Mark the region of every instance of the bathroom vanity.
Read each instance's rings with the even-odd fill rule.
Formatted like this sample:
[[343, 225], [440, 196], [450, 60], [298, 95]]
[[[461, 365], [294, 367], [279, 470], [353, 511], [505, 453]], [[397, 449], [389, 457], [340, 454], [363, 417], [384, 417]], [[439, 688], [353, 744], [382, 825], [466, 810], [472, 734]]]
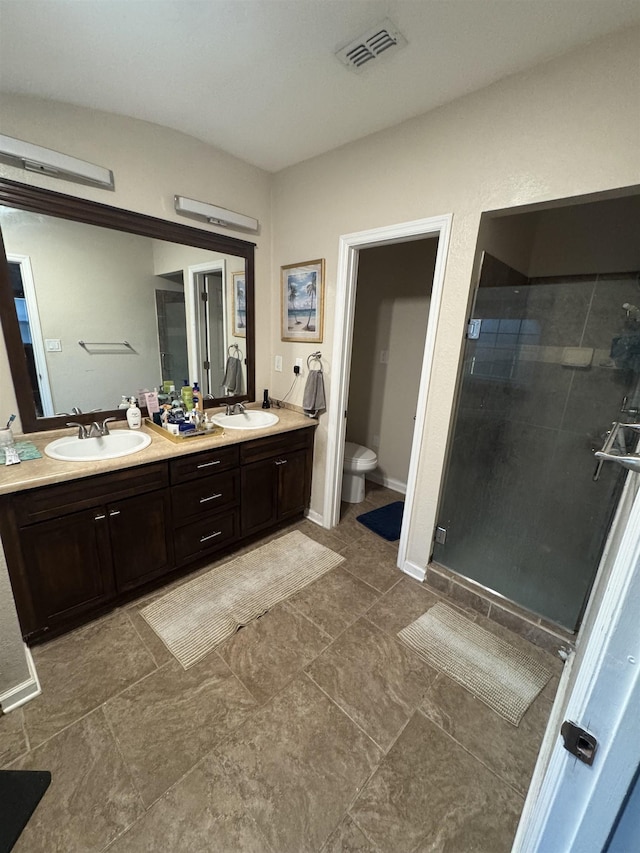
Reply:
[[[67, 463], [45, 458], [0, 470], [0, 530], [24, 639], [31, 644], [81, 624], [138, 593], [156, 587], [179, 573], [203, 565], [225, 549], [288, 520], [302, 517], [310, 496], [314, 428], [317, 422], [290, 410], [279, 410], [279, 425], [259, 431], [228, 431], [224, 437], [190, 439], [182, 447], [154, 434], [151, 445], [134, 456], [89, 463]], [[41, 448], [48, 442], [44, 437], [29, 436]]]

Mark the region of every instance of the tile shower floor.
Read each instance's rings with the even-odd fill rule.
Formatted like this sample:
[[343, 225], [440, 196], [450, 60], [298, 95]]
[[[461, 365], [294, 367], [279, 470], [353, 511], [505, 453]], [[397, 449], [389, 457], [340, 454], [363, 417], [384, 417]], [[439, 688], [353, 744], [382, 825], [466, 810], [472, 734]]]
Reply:
[[233, 853], [347, 853], [401, 853], [435, 851], [492, 853], [509, 852], [558, 679], [561, 661], [471, 611], [469, 617], [544, 661], [555, 675], [516, 729], [448, 678], [428, 666], [396, 640], [396, 632], [443, 598], [435, 591], [406, 577], [395, 567], [397, 545], [388, 544], [355, 521], [355, 515], [401, 497], [371, 484], [364, 505], [345, 507], [340, 525], [330, 533], [306, 521], [294, 526], [346, 557], [344, 563], [236, 634], [188, 671], [184, 672], [140, 616], [138, 609], [165, 590], [134, 602], [85, 627], [33, 650], [44, 693], [26, 706], [0, 718], [0, 766], [15, 769], [49, 769], [53, 782], [16, 846], [15, 853], [130, 853], [163, 851]]

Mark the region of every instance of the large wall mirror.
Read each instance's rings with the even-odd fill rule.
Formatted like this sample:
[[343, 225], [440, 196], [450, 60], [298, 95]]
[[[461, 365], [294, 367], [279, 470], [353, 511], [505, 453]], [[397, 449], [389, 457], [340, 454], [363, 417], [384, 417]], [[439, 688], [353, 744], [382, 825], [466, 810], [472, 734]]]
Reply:
[[[254, 400], [254, 243], [0, 179], [0, 313], [24, 432], [60, 427], [70, 420], [94, 420], [123, 412], [117, 408], [123, 397], [137, 396], [139, 389], [162, 388], [163, 383], [173, 383], [178, 391], [185, 381], [198, 381], [208, 406], [244, 399]], [[226, 370], [229, 358], [238, 359], [242, 370]], [[85, 413], [79, 419], [73, 409]]]

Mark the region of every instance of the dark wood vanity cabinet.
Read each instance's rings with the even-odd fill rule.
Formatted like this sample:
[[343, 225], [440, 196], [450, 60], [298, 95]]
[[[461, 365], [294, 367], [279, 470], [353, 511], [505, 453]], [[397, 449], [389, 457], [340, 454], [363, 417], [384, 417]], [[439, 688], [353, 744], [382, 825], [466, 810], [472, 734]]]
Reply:
[[0, 500], [0, 529], [23, 635], [31, 642], [75, 626], [114, 605], [134, 589], [157, 581], [172, 571], [199, 562], [242, 538], [304, 512], [310, 497], [313, 438], [313, 428], [303, 428], [267, 438], [185, 455], [178, 458], [3, 496]]
[[167, 468], [165, 462], [40, 488], [5, 497], [3, 503], [2, 539], [8, 546], [8, 563], [24, 636], [37, 636], [80, 621], [83, 615], [95, 613], [124, 593], [166, 573], [173, 567]]
[[301, 513], [308, 506], [310, 494], [313, 432], [309, 430], [301, 430], [293, 434], [267, 438], [242, 445], [240, 449], [241, 469], [241, 487], [243, 495], [251, 495], [251, 500], [242, 501], [241, 524], [242, 535], [247, 536]]

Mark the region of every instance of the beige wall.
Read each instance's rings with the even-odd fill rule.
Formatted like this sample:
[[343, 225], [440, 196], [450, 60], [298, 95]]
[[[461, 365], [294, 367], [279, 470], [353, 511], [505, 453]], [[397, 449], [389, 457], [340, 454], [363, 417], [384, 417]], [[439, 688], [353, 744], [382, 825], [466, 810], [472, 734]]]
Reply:
[[[378, 457], [378, 468], [374, 476], [383, 479], [393, 488], [406, 489], [417, 399], [423, 356], [437, 246], [437, 239], [428, 239], [372, 248], [361, 251], [359, 260], [347, 427], [347, 439], [376, 450]], [[380, 358], [383, 351], [389, 355], [385, 364]]]
[[[335, 284], [339, 235], [452, 212], [453, 226], [439, 321], [429, 407], [423, 437], [414, 510], [413, 539], [409, 542], [408, 559], [422, 567], [428, 561], [432, 531], [423, 522], [435, 515], [466, 313], [480, 216], [486, 210], [497, 210], [637, 184], [640, 180], [640, 150], [637, 115], [640, 86], [635, 69], [640, 45], [640, 30], [636, 28], [589, 45], [531, 71], [514, 76], [428, 114], [283, 171], [275, 177], [273, 197], [273, 281], [280, 265], [324, 256], [327, 270], [327, 305], [324, 341], [320, 347], [327, 356], [332, 352]], [[327, 417], [325, 413], [317, 433], [311, 508], [323, 512]], [[287, 364], [309, 352], [310, 345], [281, 344], [277, 322], [278, 304], [272, 303], [273, 336], [270, 351], [281, 350]], [[278, 396], [288, 383], [288, 372], [271, 375], [272, 391]], [[335, 365], [326, 364], [325, 378], [329, 394]]]
[[[263, 319], [270, 316], [270, 197], [271, 175], [184, 134], [145, 122], [41, 99], [0, 94], [0, 132], [111, 168], [115, 177], [115, 191], [111, 192], [43, 176], [0, 163], [0, 176], [75, 196], [213, 231], [222, 230], [175, 214], [172, 197], [177, 194], [217, 204], [257, 218], [262, 225], [257, 236], [224, 228], [225, 233], [256, 243], [256, 307], [258, 320], [256, 337], [258, 352], [268, 351], [271, 345], [269, 328]], [[16, 406], [3, 339], [0, 348], [0, 387], [7, 390], [3, 405], [16, 412]], [[267, 361], [258, 357], [256, 369], [258, 388], [268, 385]]]

